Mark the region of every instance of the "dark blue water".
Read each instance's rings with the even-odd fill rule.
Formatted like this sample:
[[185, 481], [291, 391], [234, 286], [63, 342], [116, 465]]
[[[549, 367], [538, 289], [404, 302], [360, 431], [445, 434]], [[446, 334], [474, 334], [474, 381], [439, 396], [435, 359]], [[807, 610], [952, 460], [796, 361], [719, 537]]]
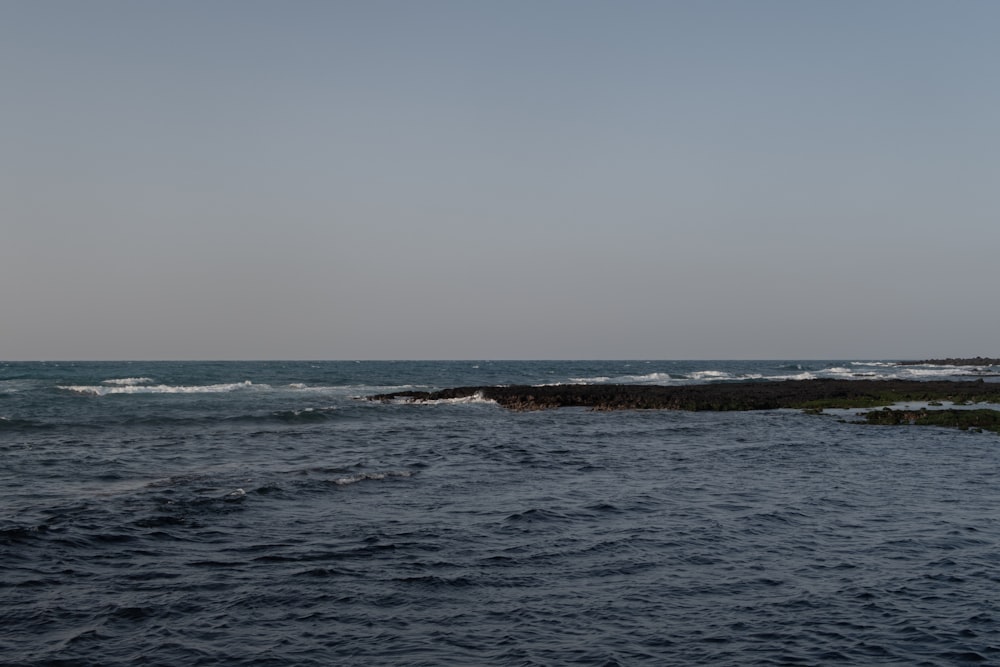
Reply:
[[789, 377], [939, 377], [955, 370], [842, 362], [337, 362], [0, 364], [0, 663], [7, 665], [692, 665], [921, 665], [1000, 664], [1000, 436], [934, 428], [870, 426], [791, 411], [724, 413], [554, 411], [514, 413], [486, 403], [416, 405], [372, 403], [355, 398], [384, 390], [473, 384], [625, 381], [670, 383]]

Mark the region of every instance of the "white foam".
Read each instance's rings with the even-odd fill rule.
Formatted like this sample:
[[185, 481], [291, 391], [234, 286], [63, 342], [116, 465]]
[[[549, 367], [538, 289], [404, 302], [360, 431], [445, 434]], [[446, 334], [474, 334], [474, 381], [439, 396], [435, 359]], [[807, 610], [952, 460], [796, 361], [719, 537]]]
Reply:
[[851, 370], [840, 367], [832, 367], [822, 372], [835, 377], [860, 377], [874, 379], [899, 379], [922, 380], [955, 377], [973, 377], [993, 374], [994, 370], [984, 366], [953, 366], [929, 364], [909, 364], [903, 365], [893, 362], [869, 361], [857, 361], [849, 363], [856, 369]]
[[[359, 384], [343, 385], [312, 385], [301, 382], [295, 382], [278, 386], [280, 391], [285, 391], [318, 394], [343, 394], [348, 393], [356, 397], [371, 393], [390, 393], [411, 390], [431, 390], [431, 386], [410, 384], [400, 385], [363, 385]], [[254, 387], [262, 386], [254, 383]]]
[[[635, 384], [639, 383], [652, 384], [672, 383], [676, 381], [670, 374], [662, 372], [654, 372], [641, 375], [627, 375], [615, 377], [603, 376], [570, 378], [571, 382], [577, 384], [604, 384], [608, 383], [625, 384]], [[544, 384], [535, 386], [548, 386]], [[562, 383], [551, 383], [554, 384], [564, 384]]]
[[30, 386], [29, 382], [22, 380], [2, 380], [0, 383], [0, 394], [14, 394], [19, 393]]
[[387, 472], [361, 473], [343, 477], [333, 480], [334, 484], [341, 486], [349, 485], [368, 480], [383, 480], [391, 478], [407, 478], [412, 476], [412, 472], [408, 471], [391, 471]]
[[146, 377], [128, 377], [126, 378], [113, 378], [102, 381], [102, 384], [117, 386], [134, 386], [152, 383], [153, 379]]
[[[776, 376], [769, 376], [765, 379], [772, 380], [813, 380], [817, 378], [817, 375], [807, 371], [802, 373]], [[763, 379], [764, 376], [757, 374], [752, 374], [748, 375], [742, 376], [738, 379]]]
[[903, 372], [914, 377], [941, 377], [965, 375], [978, 375], [983, 374], [983, 369], [979, 367], [951, 367], [937, 366], [931, 367], [907, 366]]
[[733, 379], [733, 376], [729, 373], [724, 371], [708, 370], [703, 371], [695, 371], [688, 374], [689, 379], [702, 380], [724, 380]]
[[65, 386], [61, 385], [57, 388], [77, 393], [89, 395], [102, 396], [114, 394], [191, 394], [214, 393], [226, 393], [242, 389], [255, 388], [269, 388], [264, 384], [255, 384], [247, 380], [242, 382], [207, 385], [181, 386], [163, 385], [136, 385], [104, 386], [87, 386], [81, 385]]
[[[598, 376], [594, 377], [569, 378], [571, 382], [579, 384], [600, 384], [610, 382], [611, 378], [607, 376]], [[542, 384], [536, 386], [551, 386], [560, 383], [550, 383], [548, 384]]]
[[496, 405], [496, 401], [485, 397], [482, 391], [476, 391], [473, 395], [469, 396], [446, 399], [435, 399], [431, 400], [425, 399], [403, 399], [398, 402], [409, 403], [423, 405], [440, 405], [463, 404], [489, 404]]
[[342, 393], [351, 389], [350, 387], [342, 387], [323, 385], [309, 385], [305, 383], [291, 383], [282, 387], [282, 389], [291, 391], [316, 394]]
[[673, 379], [668, 373], [660, 372], [648, 373], [650, 374], [626, 376], [626, 380], [633, 382], [653, 384], [672, 381]]
[[941, 378], [979, 376], [984, 374], [982, 369], [971, 367], [966, 368], [944, 367], [885, 366], [866, 369], [860, 368], [850, 372], [841, 372], [846, 369], [835, 368], [824, 371], [835, 377], [882, 379], [927, 380]]

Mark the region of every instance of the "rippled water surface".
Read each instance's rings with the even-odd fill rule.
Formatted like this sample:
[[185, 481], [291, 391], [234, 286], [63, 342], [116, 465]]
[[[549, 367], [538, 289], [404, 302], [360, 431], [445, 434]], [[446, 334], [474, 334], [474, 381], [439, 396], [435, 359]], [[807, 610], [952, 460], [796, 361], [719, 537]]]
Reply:
[[0, 663], [15, 665], [331, 665], [712, 665], [791, 664], [940, 665], [1000, 663], [1000, 436], [934, 428], [869, 426], [795, 411], [725, 413], [549, 411], [516, 414], [486, 403], [424, 405], [380, 404], [356, 399], [383, 389], [506, 382], [709, 381], [808, 373], [886, 373], [885, 366], [822, 362], [568, 362], [266, 364], [0, 364]]

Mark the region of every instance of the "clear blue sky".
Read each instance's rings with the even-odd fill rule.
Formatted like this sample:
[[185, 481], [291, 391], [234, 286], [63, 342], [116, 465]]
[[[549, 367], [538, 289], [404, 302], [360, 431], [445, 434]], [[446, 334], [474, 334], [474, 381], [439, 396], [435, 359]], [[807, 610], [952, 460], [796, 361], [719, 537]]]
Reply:
[[174, 1], [170, 2], [9, 0], [0, 6], [0, 359], [407, 358], [883, 358], [1000, 354], [1000, 39], [1000, 3], [991, 0], [683, 1]]

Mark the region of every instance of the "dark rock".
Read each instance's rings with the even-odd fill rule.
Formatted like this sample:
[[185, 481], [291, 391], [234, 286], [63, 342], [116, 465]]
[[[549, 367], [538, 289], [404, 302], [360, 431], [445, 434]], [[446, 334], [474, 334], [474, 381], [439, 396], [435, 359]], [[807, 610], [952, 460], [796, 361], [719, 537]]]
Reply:
[[387, 401], [400, 400], [422, 401], [472, 397], [478, 393], [511, 410], [536, 410], [563, 407], [584, 407], [597, 410], [665, 409], [699, 411], [755, 410], [784, 408], [869, 407], [888, 405], [902, 401], [1000, 402], [1000, 382], [966, 381], [850, 380], [819, 379], [806, 380], [766, 381], [665, 386], [645, 385], [478, 386], [453, 388], [432, 392], [405, 391], [373, 396], [369, 400]]

